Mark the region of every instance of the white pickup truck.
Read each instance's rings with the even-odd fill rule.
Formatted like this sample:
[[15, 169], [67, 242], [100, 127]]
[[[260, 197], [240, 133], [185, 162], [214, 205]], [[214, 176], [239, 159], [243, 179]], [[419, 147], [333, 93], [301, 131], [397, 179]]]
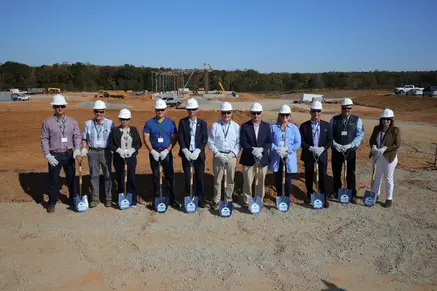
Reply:
[[394, 89], [394, 92], [398, 95], [404, 95], [409, 91], [413, 89], [425, 90], [424, 89], [424, 88], [415, 87], [414, 85], [407, 85], [403, 87], [398, 87]]
[[29, 96], [24, 95], [26, 94], [18, 93], [20, 94], [15, 94], [11, 96], [13, 101], [31, 101], [31, 97]]

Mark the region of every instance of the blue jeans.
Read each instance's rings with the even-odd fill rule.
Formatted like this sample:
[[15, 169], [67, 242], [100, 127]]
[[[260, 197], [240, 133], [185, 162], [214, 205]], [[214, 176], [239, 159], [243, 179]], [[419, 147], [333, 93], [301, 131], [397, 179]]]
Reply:
[[49, 198], [48, 205], [56, 205], [59, 198], [59, 182], [60, 178], [59, 175], [62, 167], [66, 175], [68, 190], [69, 188], [70, 202], [71, 203], [73, 197], [77, 196], [77, 190], [75, 180], [75, 159], [73, 159], [73, 152], [69, 152], [64, 154], [54, 154], [54, 156], [59, 163], [54, 167], [49, 164], [48, 165], [49, 179], [48, 194]]

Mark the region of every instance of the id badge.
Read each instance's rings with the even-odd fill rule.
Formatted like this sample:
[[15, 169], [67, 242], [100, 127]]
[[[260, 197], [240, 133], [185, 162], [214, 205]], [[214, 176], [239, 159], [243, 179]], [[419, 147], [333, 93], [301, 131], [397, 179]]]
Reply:
[[102, 141], [98, 140], [96, 141], [96, 145], [102, 146], [100, 145], [102, 145]]
[[341, 131], [341, 135], [343, 136], [347, 136], [347, 131]]
[[67, 138], [66, 137], [62, 137], [61, 140], [62, 143], [66, 143], [67, 142]]
[[164, 139], [162, 138], [158, 138], [157, 141], [159, 143], [163, 143], [164, 141]]

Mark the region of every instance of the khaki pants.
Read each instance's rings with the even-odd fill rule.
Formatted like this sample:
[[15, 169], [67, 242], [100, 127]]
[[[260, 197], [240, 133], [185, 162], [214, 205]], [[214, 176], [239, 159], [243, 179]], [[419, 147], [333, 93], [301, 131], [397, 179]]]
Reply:
[[[244, 179], [243, 186], [244, 202], [248, 204], [249, 197], [252, 197], [252, 186], [255, 176], [255, 166], [244, 166], [243, 169], [243, 181]], [[256, 197], [262, 197], [262, 201], [264, 199], [265, 191], [265, 178], [267, 171], [268, 168], [269, 167], [265, 166], [259, 169], [258, 184], [255, 188], [256, 193]]]
[[[218, 203], [221, 199], [221, 184], [223, 179], [224, 173], [224, 165], [220, 159], [214, 157], [213, 161], [214, 183], [214, 191], [213, 202]], [[236, 166], [236, 158], [231, 158], [233, 159], [228, 160], [227, 167], [227, 190], [225, 194], [225, 201], [227, 202], [232, 201], [232, 197], [234, 189], [234, 181]]]

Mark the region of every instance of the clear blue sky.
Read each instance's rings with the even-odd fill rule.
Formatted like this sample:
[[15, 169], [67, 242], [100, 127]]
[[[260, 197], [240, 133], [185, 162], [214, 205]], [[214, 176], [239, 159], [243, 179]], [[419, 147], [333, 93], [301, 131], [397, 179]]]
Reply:
[[255, 69], [261, 72], [315, 72], [338, 71], [405, 70], [437, 70], [437, 0], [250, 0], [226, 0], [216, 1], [202, 0], [168, 1], [126, 0], [119, 1], [81, 0], [0, 0], [0, 62], [11, 60], [33, 65], [60, 63], [85, 62], [101, 65], [113, 65], [132, 64], [138, 66], [185, 68], [202, 68], [204, 62], [209, 62], [214, 69]]

